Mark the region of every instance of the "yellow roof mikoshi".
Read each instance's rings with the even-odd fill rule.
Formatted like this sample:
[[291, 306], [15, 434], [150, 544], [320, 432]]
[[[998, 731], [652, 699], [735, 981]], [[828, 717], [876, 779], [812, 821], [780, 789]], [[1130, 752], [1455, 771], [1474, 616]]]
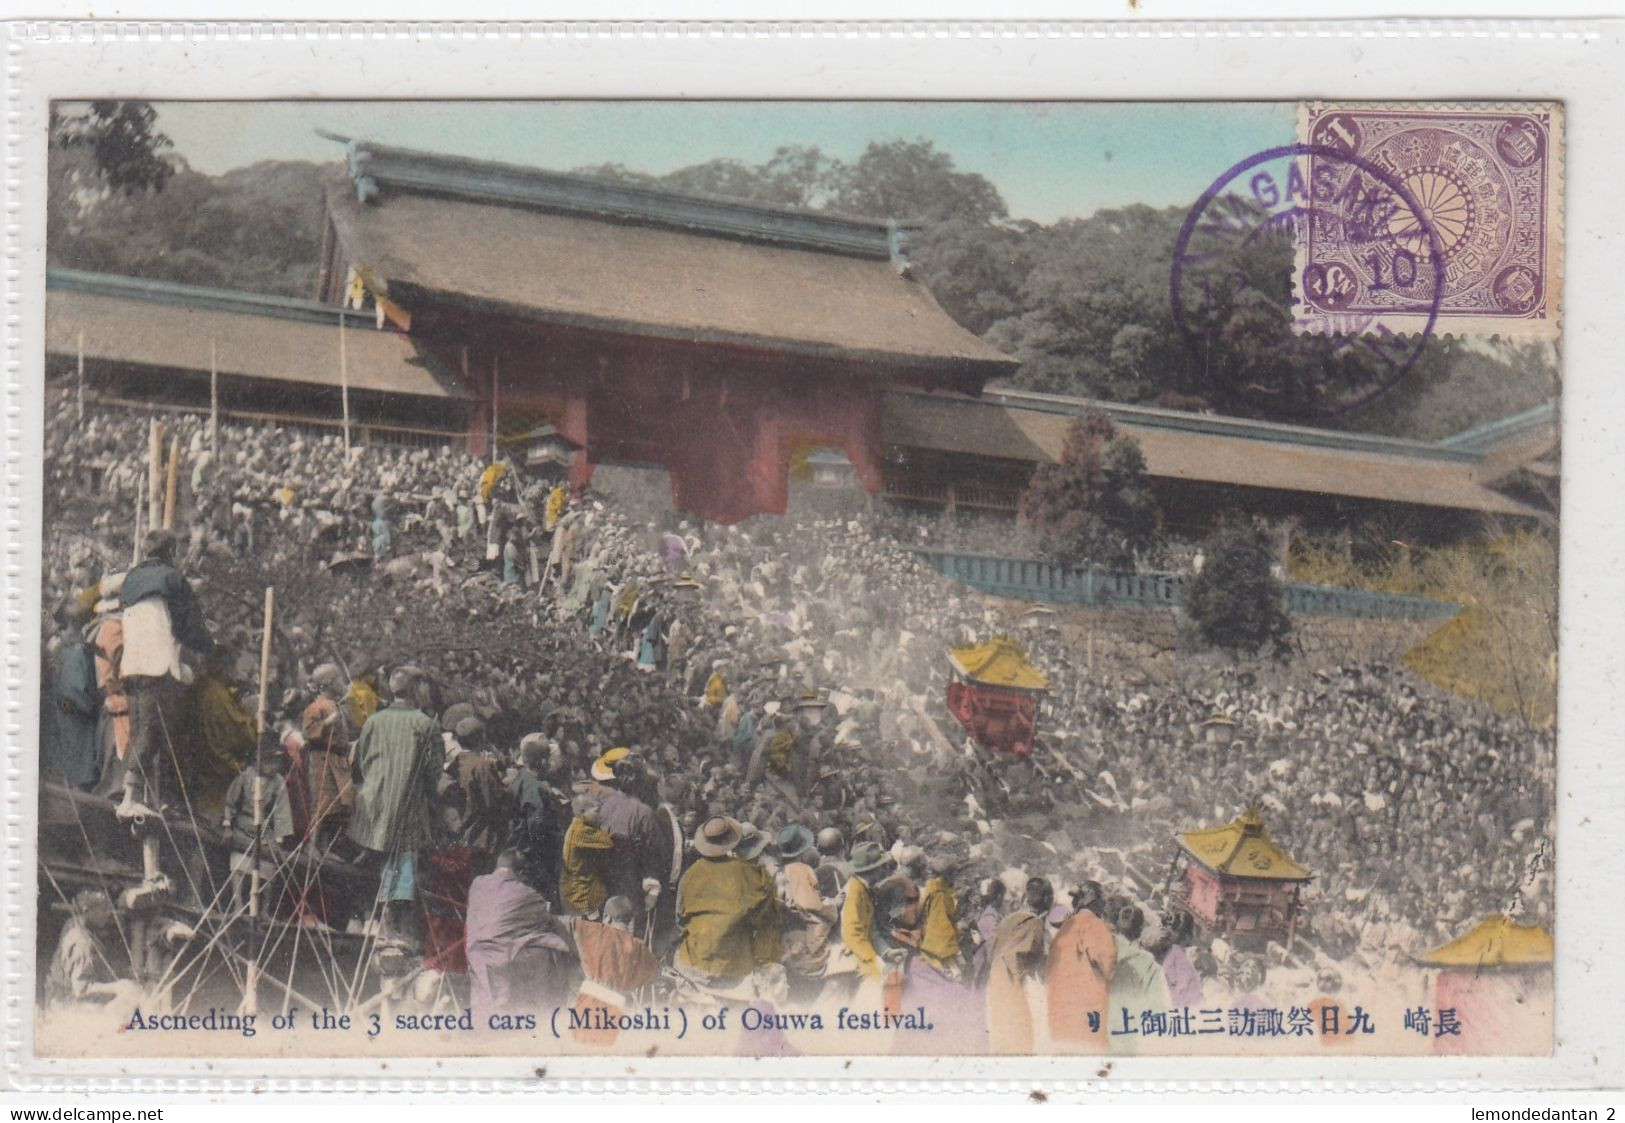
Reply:
[[1271, 840], [1256, 809], [1249, 809], [1234, 821], [1223, 826], [1189, 831], [1179, 837], [1179, 843], [1192, 857], [1211, 870], [1231, 876], [1271, 880], [1306, 881], [1314, 876], [1309, 870], [1296, 862]]
[[1024, 648], [1006, 635], [998, 635], [986, 643], [951, 648], [950, 659], [956, 670], [971, 680], [986, 685], [1034, 692], [1048, 690], [1048, 677], [1030, 661]]
[[1554, 959], [1554, 941], [1552, 936], [1538, 925], [1517, 925], [1505, 914], [1492, 914], [1467, 933], [1421, 957], [1422, 964], [1443, 967], [1517, 967], [1553, 964]]

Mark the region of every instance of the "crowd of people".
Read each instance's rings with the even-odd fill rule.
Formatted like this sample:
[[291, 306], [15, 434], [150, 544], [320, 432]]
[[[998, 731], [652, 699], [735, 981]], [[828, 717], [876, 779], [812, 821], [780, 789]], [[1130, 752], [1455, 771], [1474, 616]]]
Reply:
[[[1084, 620], [1027, 616], [944, 579], [914, 558], [909, 513], [759, 517], [729, 528], [668, 514], [636, 519], [608, 493], [569, 491], [552, 465], [375, 444], [347, 453], [338, 434], [250, 424], [168, 415], [163, 443], [182, 459], [172, 529], [134, 533], [148, 470], [149, 416], [61, 399], [48, 417], [45, 606], [51, 615], [42, 775], [105, 795], [130, 820], [185, 808], [227, 836], [237, 908], [256, 869], [284, 920], [359, 934], [398, 978], [433, 979], [496, 1015], [573, 1002], [580, 1033], [606, 1035], [649, 988], [798, 1009], [835, 1001], [897, 1015], [920, 1006], [964, 1011], [965, 1048], [1112, 1047], [1098, 1015], [1268, 994], [1303, 1002], [1396, 966], [1510, 904], [1548, 924], [1554, 737], [1435, 689], [1397, 665], [1321, 667], [1195, 659], [1166, 683], [1079, 654]], [[1170, 896], [1167, 875], [1179, 832], [1230, 821], [1257, 805], [1276, 840], [1315, 874], [1293, 946], [1245, 947], [1193, 925]], [[976, 746], [943, 709], [949, 648], [1013, 631], [1050, 682], [1032, 755], [1008, 757]], [[268, 673], [261, 682], [259, 593], [269, 583], [279, 600]], [[1216, 716], [1235, 734], [1221, 744], [1204, 733]]]

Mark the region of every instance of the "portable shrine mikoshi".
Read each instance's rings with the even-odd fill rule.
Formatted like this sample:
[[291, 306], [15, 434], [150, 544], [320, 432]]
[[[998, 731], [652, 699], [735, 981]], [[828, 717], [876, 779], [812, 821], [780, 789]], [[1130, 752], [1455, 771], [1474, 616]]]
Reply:
[[1239, 944], [1261, 945], [1273, 941], [1290, 947], [1302, 909], [1301, 888], [1315, 876], [1272, 841], [1255, 806], [1227, 825], [1184, 832], [1177, 837], [1179, 848], [1169, 872], [1170, 898], [1203, 930]]
[[1432, 1002], [1427, 1006], [1436, 1020], [1447, 1011], [1451, 1022], [1432, 1026], [1434, 1053], [1465, 1054], [1485, 1050], [1491, 1042], [1500, 1042], [1515, 1052], [1542, 1036], [1549, 1041], [1553, 1000], [1553, 968], [1555, 945], [1551, 934], [1538, 925], [1517, 923], [1503, 913], [1489, 915], [1465, 934], [1417, 958], [1416, 963], [1434, 973], [1431, 982]]
[[1024, 648], [1007, 636], [999, 635], [986, 643], [952, 648], [949, 657], [954, 676], [947, 690], [947, 708], [981, 746], [995, 752], [1024, 757], [1030, 755], [1035, 741], [1038, 699], [1049, 687], [1048, 677], [1030, 661]]

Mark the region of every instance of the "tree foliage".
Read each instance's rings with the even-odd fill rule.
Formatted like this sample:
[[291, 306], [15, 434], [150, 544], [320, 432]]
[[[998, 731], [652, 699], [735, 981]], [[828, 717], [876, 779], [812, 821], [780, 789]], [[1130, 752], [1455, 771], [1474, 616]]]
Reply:
[[1550, 726], [1556, 719], [1559, 625], [1558, 544], [1548, 532], [1523, 529], [1498, 534], [1486, 542], [1477, 540], [1419, 548], [1391, 541], [1385, 554], [1362, 558], [1347, 542], [1299, 535], [1293, 539], [1290, 559], [1293, 577], [1314, 583], [1455, 601], [1463, 610], [1402, 656], [1405, 666], [1447, 690], [1484, 701], [1498, 710], [1538, 726]]
[[262, 163], [211, 178], [182, 165], [176, 168], [162, 194], [111, 195], [98, 201], [93, 211], [74, 220], [65, 214], [50, 232], [49, 252], [52, 265], [140, 276], [193, 284], [303, 297], [310, 297], [316, 284], [322, 221], [320, 167], [304, 162]]
[[51, 109], [50, 130], [52, 147], [64, 152], [88, 154], [94, 171], [114, 193], [125, 194], [162, 190], [175, 169], [171, 158], [164, 154], [174, 146], [169, 138], [155, 130], [156, 113], [148, 103], [137, 101], [97, 100], [78, 111]]
[[1043, 551], [1056, 560], [1071, 563], [1092, 563], [1113, 568], [1131, 567], [1135, 553], [1148, 547], [1156, 530], [1157, 513], [1139, 444], [1119, 434], [1107, 415], [1096, 409], [1075, 420], [1070, 428], [1060, 462], [1039, 467], [1022, 499], [1021, 517], [1037, 531]]
[[[1555, 395], [1556, 355], [1551, 350], [1431, 339], [1393, 387], [1359, 410], [1335, 415], [1327, 411], [1393, 376], [1392, 366], [1366, 349], [1293, 332], [1288, 301], [1293, 263], [1289, 231], [1266, 226], [1228, 253], [1222, 267], [1183, 286], [1183, 331], [1173, 316], [1170, 283], [1184, 208], [1131, 205], [1045, 224], [1010, 219], [1005, 199], [985, 176], [963, 170], [929, 139], [874, 140], [853, 160], [836, 159], [815, 146], [783, 145], [760, 165], [722, 157], [654, 176], [616, 163], [576, 169], [578, 173], [626, 182], [788, 206], [895, 219], [909, 227], [905, 246], [915, 274], [956, 321], [1022, 361], [1012, 380], [1017, 387], [1083, 397], [1434, 438], [1536, 405]], [[151, 108], [136, 102], [97, 102], [53, 123], [50, 253], [51, 263], [241, 289], [308, 296], [316, 276], [321, 220], [319, 166], [305, 163], [264, 163], [211, 178], [188, 169], [157, 130]]]
[[1274, 554], [1268, 534], [1250, 522], [1237, 521], [1224, 525], [1203, 545], [1204, 565], [1190, 585], [1185, 609], [1204, 641], [1213, 647], [1249, 654], [1271, 651], [1281, 654], [1292, 625], [1285, 608], [1283, 583], [1273, 575]]

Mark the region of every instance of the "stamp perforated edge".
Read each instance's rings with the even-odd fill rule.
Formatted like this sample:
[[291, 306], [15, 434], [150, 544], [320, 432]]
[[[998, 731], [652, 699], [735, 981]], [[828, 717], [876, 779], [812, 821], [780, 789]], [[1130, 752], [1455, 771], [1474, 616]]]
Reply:
[[[1310, 115], [1315, 109], [1332, 107], [1344, 111], [1414, 112], [1420, 114], [1527, 112], [1534, 105], [1553, 114], [1549, 133], [1547, 191], [1544, 206], [1547, 236], [1546, 257], [1546, 299], [1550, 314], [1538, 317], [1455, 315], [1442, 306], [1432, 321], [1430, 336], [1459, 338], [1496, 336], [1520, 342], [1558, 342], [1562, 335], [1565, 264], [1564, 198], [1567, 151], [1567, 114], [1561, 100], [1541, 101], [1347, 101], [1340, 99], [1310, 99], [1297, 102], [1297, 140], [1306, 144]], [[1373, 317], [1396, 336], [1421, 331], [1426, 315], [1386, 312]], [[1309, 332], [1332, 333], [1334, 318], [1308, 308], [1304, 317]], [[1301, 277], [1308, 262], [1308, 248], [1300, 243], [1295, 249], [1295, 277]]]

